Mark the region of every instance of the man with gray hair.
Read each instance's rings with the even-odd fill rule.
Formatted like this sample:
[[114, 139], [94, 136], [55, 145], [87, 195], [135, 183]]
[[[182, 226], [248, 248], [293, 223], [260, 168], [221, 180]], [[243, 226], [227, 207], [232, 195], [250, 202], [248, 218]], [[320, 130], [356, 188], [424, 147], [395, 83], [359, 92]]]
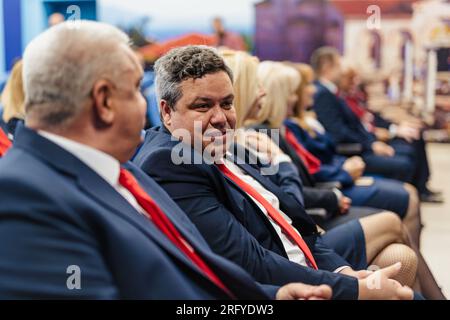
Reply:
[[0, 162], [0, 297], [4, 299], [56, 298], [111, 299], [224, 299], [232, 298], [253, 299], [279, 298], [284, 299], [309, 298], [328, 299], [331, 294], [330, 288], [325, 286], [317, 287], [295, 284], [279, 287], [258, 285], [244, 270], [213, 253], [185, 214], [152, 179], [128, 162], [140, 142], [145, 119], [145, 101], [140, 92], [140, 82], [143, 71], [129, 45], [129, 38], [116, 28], [102, 23], [82, 21], [75, 24], [63, 23], [49, 29], [30, 43], [24, 54], [24, 86], [26, 97], [26, 126], [18, 130], [13, 147]]

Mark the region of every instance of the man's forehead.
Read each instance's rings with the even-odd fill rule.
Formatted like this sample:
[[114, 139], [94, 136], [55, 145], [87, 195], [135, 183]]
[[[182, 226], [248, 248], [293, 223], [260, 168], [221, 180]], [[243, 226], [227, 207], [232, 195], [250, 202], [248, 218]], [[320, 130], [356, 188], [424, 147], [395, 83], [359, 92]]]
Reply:
[[127, 46], [123, 46], [124, 51], [125, 55], [124, 64], [125, 62], [126, 71], [135, 72], [133, 73], [138, 73], [140, 77], [142, 77], [144, 72], [144, 71], [141, 64], [140, 63], [136, 53], [131, 50], [132, 49]]
[[183, 90], [183, 94], [194, 94], [192, 95], [202, 94], [202, 96], [208, 95], [213, 96], [217, 96], [228, 95], [233, 93], [233, 86], [231, 80], [228, 75], [224, 72], [218, 72], [220, 73], [208, 74], [198, 79], [190, 78], [182, 81], [180, 85], [181, 89]]

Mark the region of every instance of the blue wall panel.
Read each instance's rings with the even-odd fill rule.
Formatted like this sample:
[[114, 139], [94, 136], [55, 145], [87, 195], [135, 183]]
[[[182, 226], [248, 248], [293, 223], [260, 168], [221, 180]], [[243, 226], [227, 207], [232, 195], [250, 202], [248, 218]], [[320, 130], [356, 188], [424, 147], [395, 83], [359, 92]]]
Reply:
[[10, 70], [17, 59], [21, 57], [22, 53], [22, 36], [21, 13], [21, 1], [13, 0], [3, 0], [3, 24], [4, 32], [5, 54], [4, 58], [6, 70]]
[[0, 0], [0, 82], [2, 82], [4, 73], [5, 71], [5, 56], [4, 52], [5, 48], [4, 34], [4, 30], [3, 11], [3, 0]]

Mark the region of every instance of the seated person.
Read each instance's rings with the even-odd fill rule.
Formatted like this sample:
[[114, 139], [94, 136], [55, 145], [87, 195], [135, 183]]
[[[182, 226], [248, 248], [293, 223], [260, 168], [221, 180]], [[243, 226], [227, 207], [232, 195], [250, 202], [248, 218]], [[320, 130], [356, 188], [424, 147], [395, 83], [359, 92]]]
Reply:
[[368, 132], [373, 133], [379, 141], [388, 142], [396, 146], [396, 148], [408, 148], [413, 147], [415, 156], [417, 159], [417, 164], [415, 175], [415, 185], [420, 195], [421, 201], [439, 203], [443, 203], [443, 198], [439, 192], [432, 191], [427, 187], [427, 183], [430, 177], [430, 173], [426, 149], [426, 145], [421, 130], [422, 125], [419, 120], [414, 121], [400, 120], [394, 123], [384, 118], [379, 114], [370, 112], [367, 108], [367, 95], [362, 91], [358, 85], [358, 75], [356, 71], [349, 67], [345, 67], [339, 82], [339, 95], [344, 99], [351, 110], [360, 120]]
[[[232, 69], [234, 77], [234, 83], [233, 83], [235, 94], [234, 106], [236, 111], [236, 126], [238, 129], [236, 135], [237, 142], [252, 150], [255, 150], [254, 144], [259, 147], [258, 154], [261, 158], [262, 154], [260, 149], [265, 146], [264, 139], [265, 134], [247, 130], [241, 127], [245, 125], [255, 125], [259, 114], [267, 115], [272, 113], [268, 112], [267, 105], [261, 106], [262, 102], [266, 100], [266, 92], [264, 88], [260, 86], [257, 77], [257, 72], [259, 63], [256, 57], [251, 56], [242, 52], [237, 52], [228, 50], [221, 53], [228, 66]], [[270, 150], [272, 154], [279, 154], [289, 161], [294, 161], [302, 179], [303, 187], [304, 207], [313, 213], [326, 210], [326, 215], [312, 215], [318, 224], [326, 230], [348, 221], [382, 211], [371, 208], [360, 208], [350, 207], [351, 200], [343, 196], [339, 190], [332, 190], [318, 189], [313, 187], [314, 180], [308, 172], [303, 170], [304, 166], [300, 158], [293, 154], [294, 159], [290, 159], [276, 146], [268, 146], [265, 151]], [[283, 136], [277, 136], [281, 149], [287, 151], [290, 157], [289, 150], [285, 150], [286, 145]], [[280, 182], [279, 173], [268, 176], [276, 183]], [[278, 161], [275, 157], [274, 161]]]
[[[147, 130], [145, 141], [134, 161], [138, 165], [158, 182], [187, 214], [215, 252], [239, 264], [262, 283], [282, 284], [296, 279], [305, 283], [329, 284], [333, 290], [333, 298], [355, 299], [362, 296], [370, 297], [371, 291], [364, 288], [366, 272], [359, 279], [360, 271], [351, 269], [351, 265], [356, 267], [367, 266], [364, 236], [361, 232], [347, 233], [336, 231], [340, 243], [347, 243], [349, 263], [327, 246], [301, 204], [301, 196], [294, 197], [260, 174], [258, 167], [238, 161], [237, 157], [240, 153], [240, 147], [236, 144], [236, 153], [227, 153], [229, 145], [232, 141], [229, 130], [234, 130], [236, 121], [233, 100], [232, 73], [215, 51], [205, 47], [190, 46], [174, 49], [158, 60], [155, 66], [157, 91], [164, 127]], [[289, 185], [299, 186], [302, 182], [293, 175]], [[334, 234], [332, 229], [323, 236], [328, 238]], [[288, 164], [285, 172], [293, 167]]]
[[[141, 141], [141, 133], [145, 120], [145, 101], [139, 90], [142, 70], [129, 47], [129, 38], [115, 27], [95, 22], [81, 21], [75, 29], [68, 23], [63, 23], [48, 30], [33, 40], [24, 52], [24, 87], [26, 94], [27, 125], [18, 129], [13, 147], [0, 161], [0, 294], [3, 299], [264, 299], [270, 298], [289, 299], [330, 299], [331, 291], [327, 286], [312, 287], [299, 284], [291, 284], [282, 288], [257, 284], [244, 270], [213, 253], [195, 227], [181, 210], [153, 180], [128, 161]], [[413, 293], [396, 282], [386, 281], [398, 272], [398, 265], [379, 271], [391, 297], [410, 298]]]
[[[261, 101], [264, 100], [265, 92], [258, 83], [257, 78], [257, 71], [259, 62], [256, 58], [242, 52], [238, 52], [224, 49], [221, 53], [227, 64], [232, 70], [235, 77], [234, 85], [235, 95], [234, 106], [236, 110], [236, 128], [238, 128], [236, 135], [237, 142], [243, 144], [253, 141], [253, 134], [244, 128], [245, 125], [250, 125], [254, 123], [261, 109]], [[303, 185], [303, 191], [304, 205], [308, 212], [319, 213], [312, 215], [320, 225], [320, 226], [327, 230], [332, 227], [348, 221], [356, 217], [360, 217], [380, 212], [381, 210], [370, 208], [358, 208], [350, 207], [351, 200], [343, 196], [339, 190], [321, 189], [316, 188], [313, 177], [309, 174], [301, 159], [294, 154], [287, 153], [298, 169]], [[261, 135], [256, 134], [255, 139], [260, 141]], [[280, 147], [285, 151], [283, 148], [284, 144], [280, 140]], [[270, 179], [276, 177], [275, 175], [269, 175]], [[279, 150], [281, 154], [284, 152]], [[281, 156], [286, 158], [286, 155]]]
[[[314, 72], [308, 65], [294, 65], [302, 78], [301, 83], [297, 90], [297, 101], [281, 112], [288, 112], [290, 118], [284, 122], [294, 144], [298, 142], [307, 149], [306, 153], [311, 152], [319, 165], [314, 175], [317, 181], [335, 180], [340, 182], [343, 188], [341, 189], [344, 195], [352, 199], [352, 204], [359, 206], [368, 206], [392, 211], [397, 213], [403, 220], [415, 243], [419, 246], [421, 225], [417, 194], [414, 187], [397, 181], [379, 177], [371, 178], [365, 186], [358, 186], [364, 171], [365, 163], [360, 157], [347, 158], [336, 155], [334, 143], [320, 124], [314, 122], [313, 112], [307, 112], [306, 108], [313, 105], [315, 88], [312, 83]], [[283, 104], [278, 104], [279, 108], [283, 108]]]
[[[304, 108], [296, 102], [299, 95], [295, 85], [300, 79], [298, 70], [273, 62], [266, 61], [260, 64], [259, 79], [265, 94], [259, 114], [253, 122], [262, 122], [267, 125], [254, 125], [257, 129], [274, 130], [281, 126], [283, 115], [299, 115], [288, 122], [288, 127], [291, 128], [292, 137], [298, 145], [296, 136], [307, 142], [308, 146], [312, 146], [326, 154], [333, 156], [333, 148], [329, 148], [331, 144], [324, 131], [316, 133], [311, 126], [308, 126]], [[419, 279], [420, 285], [426, 293], [426, 297], [432, 299], [445, 299], [431, 272], [421, 254], [417, 244], [420, 239], [414, 237], [414, 233], [421, 225], [413, 219], [418, 217], [419, 211], [417, 210], [403, 219], [408, 230], [405, 242], [413, 248], [419, 259]], [[365, 196], [366, 192], [373, 196], [380, 196], [372, 200], [385, 201], [389, 200], [392, 205], [401, 200], [401, 193], [402, 187], [400, 182], [389, 181], [393, 188], [386, 188], [386, 179], [376, 178], [373, 192], [362, 187], [357, 191]], [[303, 86], [299, 101], [303, 101], [304, 106], [312, 104], [312, 98], [315, 88], [311, 85], [312, 77], [307, 75], [313, 70], [303, 64], [300, 69], [304, 71], [301, 75], [302, 82], [311, 84], [304, 87]], [[379, 232], [383, 235], [383, 227], [381, 231], [374, 226], [365, 224], [371, 219], [353, 214], [351, 218], [358, 218], [365, 232]], [[295, 157], [295, 151], [291, 153], [288, 143], [284, 140], [288, 140], [286, 129], [285, 136], [281, 133], [277, 136], [280, 146]], [[239, 100], [236, 104], [237, 115], [247, 113], [239, 110]], [[312, 135], [322, 137], [317, 144]], [[303, 157], [308, 151], [303, 149], [298, 157]], [[283, 88], [288, 90], [281, 91], [274, 88]], [[415, 209], [416, 206], [411, 204], [410, 208]], [[249, 70], [244, 73], [248, 78]], [[259, 145], [264, 145], [260, 138]], [[307, 128], [311, 131], [311, 135], [307, 132]], [[244, 86], [237, 92], [242, 92]], [[337, 172], [343, 169], [335, 168]], [[376, 215], [369, 218], [376, 219]], [[284, 127], [278, 130], [283, 132]], [[344, 188], [344, 193], [349, 192]], [[271, 148], [276, 150], [276, 146]], [[306, 127], [305, 131], [302, 126]], [[293, 71], [297, 70], [297, 74]]]
[[376, 137], [368, 132], [347, 105], [343, 99], [338, 96], [338, 88], [336, 84], [340, 78], [341, 72], [340, 56], [337, 50], [333, 48], [325, 47], [316, 50], [312, 56], [311, 60], [311, 64], [315, 72], [317, 80], [315, 82], [317, 91], [314, 98], [314, 103], [313, 107], [321, 124], [323, 125], [332, 138], [334, 143], [356, 143], [362, 145], [362, 157], [366, 165], [365, 173], [380, 175], [387, 177], [414, 184], [414, 174], [417, 164], [414, 157], [414, 150], [411, 148], [395, 148], [381, 141], [377, 141]]

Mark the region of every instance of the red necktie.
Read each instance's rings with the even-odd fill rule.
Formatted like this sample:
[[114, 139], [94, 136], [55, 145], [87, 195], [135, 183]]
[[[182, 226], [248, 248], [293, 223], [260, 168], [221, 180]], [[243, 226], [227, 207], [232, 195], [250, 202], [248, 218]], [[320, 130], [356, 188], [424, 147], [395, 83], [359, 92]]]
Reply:
[[11, 146], [12, 144], [10, 140], [9, 140], [7, 136], [1, 128], [0, 129], [0, 157], [2, 157]]
[[171, 242], [189, 258], [209, 279], [224, 291], [232, 298], [234, 298], [234, 296], [231, 292], [222, 282], [218, 277], [207, 265], [182, 236], [178, 231], [170, 220], [149, 195], [144, 191], [130, 172], [125, 169], [121, 168], [120, 172], [119, 183], [133, 195], [139, 204], [148, 214], [155, 225], [169, 238]]
[[318, 269], [317, 265], [311, 252], [309, 248], [305, 242], [299, 234], [282, 216], [272, 205], [251, 186], [242, 180], [234, 174], [223, 164], [217, 164], [217, 166], [221, 172], [233, 181], [244, 191], [251, 196], [264, 207], [271, 218], [279, 225], [283, 232], [293, 240], [302, 251], [310, 265], [315, 269]]
[[308, 169], [309, 173], [312, 175], [320, 171], [321, 161], [312, 154], [301, 145], [298, 141], [294, 134], [287, 128], [285, 128], [285, 136], [286, 140], [295, 150], [297, 154], [302, 160]]

